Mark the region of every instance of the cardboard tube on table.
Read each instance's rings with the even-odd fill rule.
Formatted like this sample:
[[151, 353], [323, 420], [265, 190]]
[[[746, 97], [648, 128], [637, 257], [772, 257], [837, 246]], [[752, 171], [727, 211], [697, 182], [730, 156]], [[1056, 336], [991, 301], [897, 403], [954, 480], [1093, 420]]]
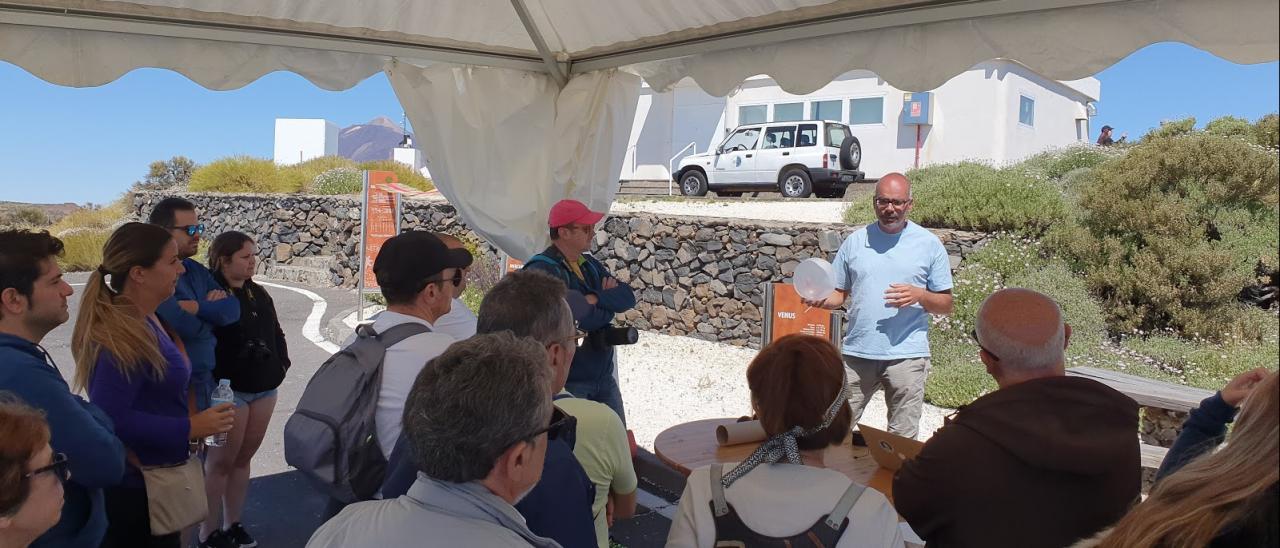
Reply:
[[717, 443], [722, 446], [764, 441], [768, 437], [759, 420], [751, 420], [736, 423], [721, 425], [717, 427], [716, 432]]

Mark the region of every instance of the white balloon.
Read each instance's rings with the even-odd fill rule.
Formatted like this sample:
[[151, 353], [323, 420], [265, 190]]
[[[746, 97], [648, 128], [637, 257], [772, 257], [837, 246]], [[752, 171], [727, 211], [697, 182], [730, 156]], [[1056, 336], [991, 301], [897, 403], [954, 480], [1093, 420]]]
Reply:
[[825, 260], [818, 258], [810, 258], [801, 262], [794, 271], [793, 282], [794, 288], [801, 297], [810, 300], [819, 300], [827, 298], [836, 289], [834, 270], [831, 264]]

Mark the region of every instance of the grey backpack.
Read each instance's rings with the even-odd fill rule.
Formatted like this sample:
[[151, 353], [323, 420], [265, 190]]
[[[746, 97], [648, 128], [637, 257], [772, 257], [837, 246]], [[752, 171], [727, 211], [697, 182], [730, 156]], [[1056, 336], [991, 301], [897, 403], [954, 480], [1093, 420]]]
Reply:
[[328, 359], [311, 378], [294, 412], [284, 427], [284, 447], [286, 463], [296, 468], [322, 491], [343, 502], [372, 499], [384, 481], [387, 465], [377, 437], [375, 415], [381, 383], [383, 362], [387, 349], [409, 337], [431, 331], [421, 323], [406, 323], [391, 327], [380, 335], [369, 325], [357, 326], [357, 339]]

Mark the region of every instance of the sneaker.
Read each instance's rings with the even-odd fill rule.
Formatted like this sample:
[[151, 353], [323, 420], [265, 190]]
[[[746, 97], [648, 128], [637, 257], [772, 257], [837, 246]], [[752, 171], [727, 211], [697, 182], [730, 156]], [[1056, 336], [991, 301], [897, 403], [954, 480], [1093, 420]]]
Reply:
[[206, 539], [198, 544], [198, 548], [237, 548], [235, 541], [229, 536], [227, 532], [219, 529], [210, 534]]
[[227, 538], [232, 541], [231, 547], [248, 548], [254, 548], [259, 544], [249, 535], [240, 522], [232, 523], [230, 528], [226, 531]]

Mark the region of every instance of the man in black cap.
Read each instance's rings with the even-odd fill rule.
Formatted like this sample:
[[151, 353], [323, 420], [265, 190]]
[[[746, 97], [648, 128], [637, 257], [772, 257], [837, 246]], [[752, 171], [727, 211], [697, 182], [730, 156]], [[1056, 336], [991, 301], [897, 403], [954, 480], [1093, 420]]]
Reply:
[[1122, 134], [1118, 142], [1111, 137], [1113, 128], [1109, 125], [1105, 125], [1101, 128], [1101, 132], [1096, 144], [1102, 146], [1110, 146], [1116, 143], [1123, 143], [1127, 138], [1127, 134]]
[[425, 325], [432, 331], [409, 337], [386, 349], [375, 420], [378, 437], [384, 455], [389, 456], [401, 432], [402, 415], [407, 396], [418, 374], [427, 362], [444, 352], [456, 340], [445, 334], [436, 332], [432, 324], [449, 312], [453, 298], [453, 289], [462, 283], [464, 269], [472, 263], [472, 257], [466, 249], [451, 249], [436, 236], [428, 232], [409, 231], [388, 239], [383, 245], [375, 260], [373, 269], [381, 291], [387, 303], [387, 309], [376, 316], [371, 327], [380, 334], [397, 325], [413, 322]]

